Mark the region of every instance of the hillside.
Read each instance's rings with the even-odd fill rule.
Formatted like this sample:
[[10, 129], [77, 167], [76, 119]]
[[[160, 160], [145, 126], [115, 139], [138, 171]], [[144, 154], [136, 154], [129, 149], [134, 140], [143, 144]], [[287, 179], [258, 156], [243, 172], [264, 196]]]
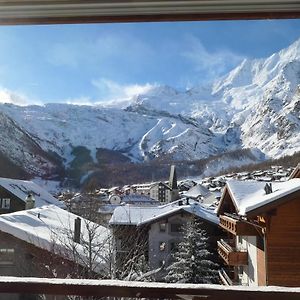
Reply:
[[[47, 104], [43, 106], [18, 106], [10, 104], [0, 104], [0, 121], [1, 133], [0, 154], [9, 162], [29, 175], [49, 178], [59, 176], [74, 179], [81, 184], [90, 173], [102, 171], [109, 165], [116, 162], [125, 163], [135, 163], [150, 162], [154, 160], [177, 161], [193, 161], [219, 156], [231, 151], [251, 149], [251, 163], [270, 158], [278, 158], [295, 153], [300, 150], [300, 123], [299, 119], [300, 101], [300, 39], [289, 47], [264, 59], [245, 60], [228, 74], [206, 86], [198, 86], [186, 91], [179, 91], [169, 86], [155, 86], [144, 94], [136, 95], [127, 101], [105, 104], [98, 106], [83, 106], [64, 104]], [[250, 163], [249, 159], [242, 155], [236, 155], [235, 160], [223, 162], [224, 166], [232, 167]], [[210, 162], [211, 166], [216, 167], [216, 163]]]

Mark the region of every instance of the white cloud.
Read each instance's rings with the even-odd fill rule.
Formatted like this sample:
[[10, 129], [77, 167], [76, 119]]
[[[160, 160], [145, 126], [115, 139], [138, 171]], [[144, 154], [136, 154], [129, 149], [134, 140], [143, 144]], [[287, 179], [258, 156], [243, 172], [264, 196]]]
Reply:
[[133, 68], [138, 67], [143, 60], [153, 54], [153, 50], [143, 41], [135, 37], [135, 36], [123, 33], [105, 33], [101, 32], [95, 39], [79, 40], [69, 39], [62, 42], [58, 42], [52, 45], [45, 54], [47, 62], [55, 66], [63, 66], [73, 68], [94, 68], [96, 65], [100, 69], [109, 64], [111, 68], [111, 65], [113, 61], [124, 64]]
[[0, 88], [0, 103], [9, 103], [21, 106], [25, 106], [35, 104], [40, 105], [41, 103], [40, 101], [36, 100], [32, 100], [30, 99], [25, 95], [19, 92], [12, 91], [5, 88]]
[[212, 52], [207, 50], [203, 45], [200, 40], [193, 36], [189, 36], [187, 40], [188, 49], [182, 52], [182, 56], [190, 60], [194, 65], [195, 70], [199, 72], [204, 73], [207, 80], [215, 79], [217, 77], [227, 72], [241, 62], [245, 57], [235, 53], [227, 49], [223, 49]]
[[104, 98], [104, 100], [118, 100], [122, 101], [128, 99], [130, 99], [135, 96], [141, 94], [145, 94], [156, 86], [156, 84], [151, 84], [147, 83], [144, 85], [133, 84], [129, 85], [123, 85], [116, 82], [108, 79], [106, 78], [98, 78], [100, 79], [92, 80], [92, 84], [99, 90], [100, 96]]

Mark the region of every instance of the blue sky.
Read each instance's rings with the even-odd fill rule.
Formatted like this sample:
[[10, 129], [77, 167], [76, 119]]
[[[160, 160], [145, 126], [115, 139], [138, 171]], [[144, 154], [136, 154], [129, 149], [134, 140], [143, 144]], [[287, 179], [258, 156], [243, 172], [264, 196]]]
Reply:
[[300, 20], [276, 20], [271, 21], [235, 21], [201, 22], [149, 23], [36, 26], [0, 26], [0, 102], [31, 103], [63, 102], [84, 103], [91, 103], [119, 98], [125, 98], [145, 90], [155, 84], [165, 84], [180, 89], [184, 89], [206, 82], [224, 74], [234, 67], [244, 58], [256, 58], [265, 57], [287, 46], [300, 37]]

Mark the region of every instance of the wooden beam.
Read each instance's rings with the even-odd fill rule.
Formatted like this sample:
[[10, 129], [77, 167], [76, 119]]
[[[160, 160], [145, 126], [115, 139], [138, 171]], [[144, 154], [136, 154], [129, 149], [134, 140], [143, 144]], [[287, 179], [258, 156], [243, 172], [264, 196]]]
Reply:
[[218, 20], [255, 19], [300, 18], [300, 0], [199, 0], [177, 0], [173, 1], [169, 0], [154, 1], [148, 0], [131, 1], [127, 0], [17, 0], [0, 0], [0, 24], [4, 25], [13, 24], [46, 24], [69, 23], [123, 22], [172, 21]]
[[116, 297], [145, 298], [168, 299], [177, 299], [183, 297], [193, 299], [207, 298], [211, 300], [237, 300], [241, 299], [270, 300], [296, 300], [300, 299], [300, 288], [260, 287], [256, 288], [244, 287], [226, 287], [219, 285], [181, 284], [170, 284], [154, 282], [153, 283], [145, 282], [136, 282], [112, 280], [56, 279], [36, 278], [0, 277], [0, 293], [46, 294], [57, 295], [70, 295], [108, 297], [106, 296]]

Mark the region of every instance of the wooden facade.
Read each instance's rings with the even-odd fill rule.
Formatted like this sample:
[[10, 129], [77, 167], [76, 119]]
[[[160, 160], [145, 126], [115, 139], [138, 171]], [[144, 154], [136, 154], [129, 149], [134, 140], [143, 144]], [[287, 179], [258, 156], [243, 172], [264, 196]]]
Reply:
[[[82, 268], [71, 261], [61, 257], [53, 253], [37, 247], [31, 244], [17, 238], [9, 234], [0, 231], [0, 276], [36, 277], [45, 278], [69, 278], [67, 277], [77, 278]], [[34, 300], [39, 298], [33, 295], [30, 297], [17, 293], [11, 293], [10, 295], [4, 294], [0, 294], [0, 300], [12, 300], [27, 299]], [[50, 296], [45, 299], [65, 299], [63, 298], [55, 298]]]
[[[300, 191], [292, 191], [284, 195], [268, 204], [263, 204], [249, 212], [244, 216], [239, 216], [238, 207], [234, 213], [235, 204], [230, 194], [226, 188], [219, 207], [220, 219], [220, 226], [227, 232], [231, 239], [235, 239], [237, 247], [239, 239], [250, 240], [252, 244], [246, 243], [248, 251], [249, 263], [241, 258], [233, 246], [232, 251], [224, 251], [224, 245], [219, 241], [219, 253], [228, 266], [233, 266], [238, 267], [245, 266], [248, 271], [252, 270], [252, 280], [248, 280], [248, 284], [261, 286], [268, 285], [295, 287], [300, 287]], [[233, 283], [244, 284], [239, 279], [238, 268], [233, 268], [227, 267], [228, 274], [234, 270], [234, 276], [229, 276]], [[227, 213], [228, 210], [229, 215], [223, 215]]]
[[276, 209], [276, 213], [272, 215], [267, 225], [266, 239], [267, 275], [267, 284], [270, 285], [296, 286], [300, 286], [300, 206], [300, 192], [297, 198], [287, 203], [280, 206]]
[[[23, 200], [17, 197], [17, 196], [0, 186], [0, 205], [1, 203], [0, 210], [0, 214], [9, 213], [17, 211], [24, 210], [25, 208], [25, 199]], [[9, 207], [5, 207], [4, 203], [4, 199], [9, 199]]]

